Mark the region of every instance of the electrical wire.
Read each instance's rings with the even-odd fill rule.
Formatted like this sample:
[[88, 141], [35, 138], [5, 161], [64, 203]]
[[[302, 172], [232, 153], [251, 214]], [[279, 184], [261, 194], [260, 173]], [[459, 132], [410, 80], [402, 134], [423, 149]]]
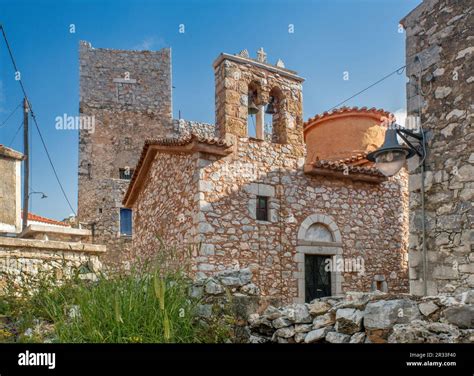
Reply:
[[8, 116], [0, 125], [0, 128], [2, 128], [7, 122], [16, 112], [21, 105], [22, 105], [21, 101], [18, 105]]
[[14, 135], [8, 145], [10, 147], [11, 147], [14, 141], [20, 130], [23, 126], [23, 119], [22, 122], [21, 122], [19, 127], [17, 129]]
[[[29, 110], [34, 123], [38, 133], [45, 152], [61, 191], [68, 205], [72, 212], [76, 215], [76, 212], [72, 206], [57, 173], [57, 172], [47, 147], [42, 134], [38, 125], [37, 120], [30, 101], [22, 81], [21, 78], [18, 81], [28, 105]], [[0, 28], [8, 50], [10, 57], [12, 63], [16, 73], [19, 71], [12, 53], [3, 25], [0, 24]]]
[[373, 87], [390, 77], [395, 74], [401, 75], [407, 66], [405, 65], [390, 73], [378, 80], [367, 87], [354, 94], [348, 98], [334, 106], [325, 112], [329, 112], [339, 107], [343, 104], [354, 98]]

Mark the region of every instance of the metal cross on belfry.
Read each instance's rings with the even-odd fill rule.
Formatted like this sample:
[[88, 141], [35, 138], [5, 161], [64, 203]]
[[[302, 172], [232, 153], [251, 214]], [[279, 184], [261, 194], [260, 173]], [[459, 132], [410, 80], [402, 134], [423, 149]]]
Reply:
[[262, 46], [257, 52], [257, 60], [260, 62], [266, 63], [267, 61], [267, 55], [264, 51]]

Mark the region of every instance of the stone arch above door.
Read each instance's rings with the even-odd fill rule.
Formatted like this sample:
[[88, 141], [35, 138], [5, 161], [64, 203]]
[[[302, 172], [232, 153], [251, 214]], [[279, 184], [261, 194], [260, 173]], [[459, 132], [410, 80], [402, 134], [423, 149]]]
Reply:
[[341, 243], [342, 241], [342, 237], [339, 229], [336, 223], [332, 217], [324, 214], [312, 214], [305, 219], [301, 224], [298, 233], [297, 237], [298, 243], [310, 241], [318, 241], [316, 240], [311, 240], [308, 236], [308, 232], [315, 226], [325, 226], [329, 230], [332, 235], [332, 242]]
[[[296, 261], [298, 265], [298, 271], [296, 274], [298, 282], [298, 297], [295, 298], [295, 302], [302, 303], [305, 301], [305, 256], [309, 256], [313, 255], [330, 257], [334, 260], [343, 256], [342, 239], [341, 233], [336, 223], [332, 217], [324, 214], [319, 214], [315, 213], [307, 217], [301, 224], [297, 236], [296, 257]], [[331, 295], [337, 295], [342, 293], [342, 274], [338, 271], [331, 271]]]

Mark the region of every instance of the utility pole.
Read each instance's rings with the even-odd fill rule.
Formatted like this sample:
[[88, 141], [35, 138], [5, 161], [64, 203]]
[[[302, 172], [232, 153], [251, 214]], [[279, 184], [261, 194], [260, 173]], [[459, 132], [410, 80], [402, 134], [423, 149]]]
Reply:
[[24, 183], [23, 198], [22, 229], [24, 230], [27, 226], [28, 211], [29, 197], [29, 167], [30, 163], [29, 148], [29, 130], [28, 126], [29, 112], [28, 102], [26, 98], [24, 98], [23, 103], [23, 122], [24, 136], [23, 140], [24, 150], [24, 168], [23, 181]]

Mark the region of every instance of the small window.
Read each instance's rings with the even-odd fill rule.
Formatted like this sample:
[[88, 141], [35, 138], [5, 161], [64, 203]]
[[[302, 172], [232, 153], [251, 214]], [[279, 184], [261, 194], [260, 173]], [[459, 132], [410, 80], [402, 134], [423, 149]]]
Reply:
[[124, 208], [120, 208], [120, 231], [121, 235], [126, 236], [131, 236], [132, 234], [132, 210]]
[[256, 219], [262, 221], [268, 221], [268, 197], [262, 196], [257, 196], [257, 200], [256, 215]]
[[127, 168], [120, 168], [119, 171], [119, 178], [122, 179], [126, 180], [130, 180], [133, 175], [133, 169]]

